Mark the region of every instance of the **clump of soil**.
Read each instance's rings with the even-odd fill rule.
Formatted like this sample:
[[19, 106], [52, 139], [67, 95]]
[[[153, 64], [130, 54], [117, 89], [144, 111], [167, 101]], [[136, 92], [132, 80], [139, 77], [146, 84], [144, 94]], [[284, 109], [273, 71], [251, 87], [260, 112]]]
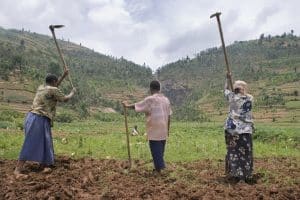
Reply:
[[205, 160], [187, 163], [168, 163], [168, 169], [162, 175], [154, 174], [150, 168], [151, 164], [143, 161], [134, 161], [134, 166], [130, 171], [126, 161], [103, 159], [105, 160], [97, 160], [89, 158], [85, 158], [76, 160], [64, 157], [59, 157], [56, 161], [55, 168], [49, 173], [43, 173], [37, 164], [31, 163], [26, 164], [24, 173], [29, 175], [27, 179], [16, 179], [13, 173], [16, 161], [6, 160], [0, 160], [0, 199], [114, 199], [296, 199], [300, 199], [300, 178], [299, 159], [293, 158], [267, 158], [255, 160], [255, 172], [253, 182], [249, 184], [245, 183], [233, 183], [224, 178], [224, 161], [220, 160]]

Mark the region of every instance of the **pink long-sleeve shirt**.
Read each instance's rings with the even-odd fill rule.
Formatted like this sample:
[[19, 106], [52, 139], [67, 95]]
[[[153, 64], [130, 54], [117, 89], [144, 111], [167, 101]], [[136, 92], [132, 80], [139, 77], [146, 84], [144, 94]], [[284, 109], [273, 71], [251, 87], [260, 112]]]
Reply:
[[135, 104], [135, 111], [137, 112], [141, 112], [145, 113], [146, 117], [146, 128], [148, 140], [166, 140], [168, 136], [168, 121], [169, 117], [172, 113], [172, 112], [169, 99], [162, 94], [161, 93], [157, 93], [147, 97], [145, 99]]

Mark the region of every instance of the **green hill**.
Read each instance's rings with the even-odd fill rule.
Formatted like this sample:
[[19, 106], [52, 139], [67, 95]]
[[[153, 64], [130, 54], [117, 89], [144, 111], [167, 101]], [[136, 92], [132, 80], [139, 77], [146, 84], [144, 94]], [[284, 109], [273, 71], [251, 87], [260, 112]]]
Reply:
[[[300, 72], [300, 37], [296, 36], [292, 32], [278, 36], [267, 36], [261, 35], [259, 39], [235, 42], [227, 47], [228, 54], [234, 80], [241, 79], [249, 83], [249, 92], [255, 96], [255, 116], [257, 120], [265, 121], [299, 121], [300, 106], [299, 99]], [[70, 66], [70, 71], [74, 84], [78, 89], [78, 93], [71, 103], [62, 106], [70, 112], [75, 112], [81, 116], [86, 116], [89, 112], [106, 110], [110, 108], [120, 112], [121, 108], [120, 101], [124, 99], [135, 101], [145, 97], [149, 82], [153, 77], [151, 69], [145, 66], [138, 65], [124, 59], [101, 54], [82, 46], [68, 41], [58, 40], [68, 65]], [[162, 83], [164, 93], [170, 98], [173, 105], [174, 117], [179, 120], [196, 120], [200, 121], [219, 120], [224, 120], [227, 107], [223, 98], [222, 91], [226, 73], [222, 49], [214, 47], [200, 52], [193, 58], [187, 57], [161, 67], [157, 71], [155, 75]], [[0, 102], [25, 113], [29, 108], [37, 86], [43, 82], [45, 74], [50, 72], [58, 75], [62, 74], [62, 65], [52, 38], [47, 36], [22, 30], [7, 30], [0, 27]], [[61, 88], [66, 92], [70, 91], [70, 84], [65, 80]]]
[[[149, 82], [152, 78], [152, 70], [148, 67], [135, 64], [122, 58], [116, 58], [104, 55], [82, 46], [68, 41], [59, 40], [65, 59], [70, 68], [70, 74], [73, 80], [75, 86], [78, 90], [78, 94], [72, 102], [72, 108], [76, 108], [80, 110], [85, 110], [90, 107], [97, 107], [102, 106], [107, 107], [111, 107], [117, 110], [121, 109], [119, 101], [123, 99], [133, 99], [140, 98], [145, 95], [145, 87], [148, 87]], [[2, 89], [2, 101], [7, 101], [19, 103], [31, 103], [35, 91], [38, 85], [42, 83], [47, 72], [62, 75], [62, 65], [60, 60], [52, 37], [26, 31], [14, 30], [6, 30], [0, 27], [0, 77], [2, 80], [0, 86]], [[70, 84], [65, 80], [61, 88], [66, 92], [70, 91]], [[19, 90], [26, 90], [27, 94], [19, 94]]]
[[[249, 93], [253, 94], [255, 98], [256, 112], [256, 118], [263, 120], [271, 120], [275, 121], [280, 118], [280, 120], [299, 120], [299, 113], [300, 59], [300, 38], [291, 33], [278, 36], [269, 36], [265, 37], [261, 35], [260, 39], [248, 41], [235, 42], [227, 47], [227, 50], [234, 80], [240, 79], [249, 83]], [[218, 118], [223, 119], [226, 112], [226, 107], [222, 92], [224, 87], [226, 70], [222, 48], [212, 48], [201, 52], [192, 59], [188, 57], [166, 65], [162, 67], [157, 71], [159, 78], [163, 83], [164, 89], [167, 94], [177, 106], [177, 112], [182, 112], [181, 116], [192, 119], [205, 120]]]

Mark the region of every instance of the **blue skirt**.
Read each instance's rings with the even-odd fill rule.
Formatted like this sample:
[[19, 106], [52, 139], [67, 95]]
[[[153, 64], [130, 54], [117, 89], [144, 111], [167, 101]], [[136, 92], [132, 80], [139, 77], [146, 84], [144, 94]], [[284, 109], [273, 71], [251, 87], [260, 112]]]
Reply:
[[38, 115], [34, 113], [29, 112], [26, 117], [24, 124], [25, 134], [25, 138], [24, 143], [22, 149], [20, 153], [19, 160], [24, 161], [34, 161], [46, 165], [54, 165], [54, 154], [52, 136], [51, 132], [50, 119], [44, 116]]

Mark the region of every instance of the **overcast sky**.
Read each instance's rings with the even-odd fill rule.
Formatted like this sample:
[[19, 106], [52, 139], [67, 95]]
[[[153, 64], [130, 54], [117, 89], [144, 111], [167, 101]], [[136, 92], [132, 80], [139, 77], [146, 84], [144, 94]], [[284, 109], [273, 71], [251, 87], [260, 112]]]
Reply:
[[298, 11], [300, 4], [300, 0], [191, 0], [0, 0], [0, 26], [7, 28], [25, 29], [34, 32], [50, 35], [49, 24], [63, 24], [67, 26], [56, 33], [58, 38], [64, 38], [83, 45], [103, 54], [118, 57], [122, 56], [127, 59], [139, 64], [145, 63], [154, 70], [163, 65], [187, 56], [193, 57], [197, 53], [208, 48], [221, 45], [216, 19], [209, 19], [210, 15], [218, 11], [222, 12], [221, 18], [226, 45], [238, 41], [258, 38], [261, 33], [274, 35], [289, 32], [293, 29], [295, 34], [299, 36], [300, 28], [300, 15]]

